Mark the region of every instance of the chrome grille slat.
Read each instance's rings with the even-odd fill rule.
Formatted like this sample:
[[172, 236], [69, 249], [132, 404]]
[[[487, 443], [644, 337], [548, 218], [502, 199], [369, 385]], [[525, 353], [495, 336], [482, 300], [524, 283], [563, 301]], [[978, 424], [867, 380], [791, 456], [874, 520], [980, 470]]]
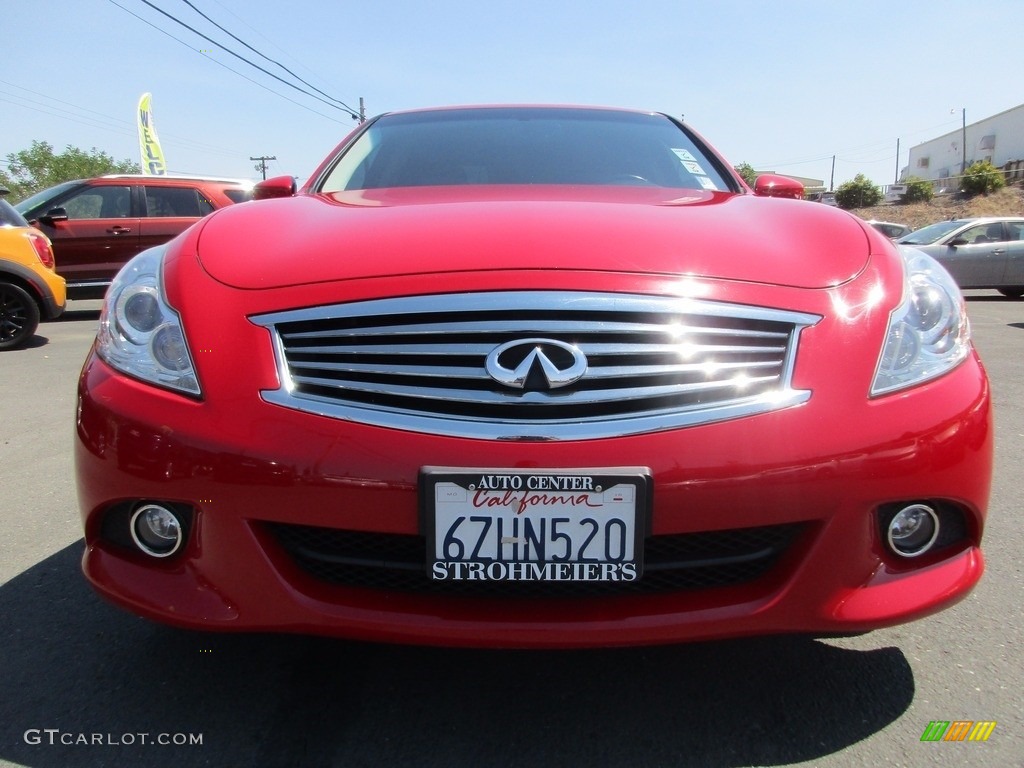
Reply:
[[[821, 319], [815, 314], [660, 296], [582, 292], [505, 292], [384, 299], [281, 312], [250, 318], [272, 332], [279, 368], [281, 388], [261, 393], [268, 402], [321, 415], [393, 428], [485, 439], [589, 439], [669, 429], [761, 413], [805, 402], [811, 393], [790, 387], [800, 331]], [[577, 347], [588, 359], [584, 377], [564, 388], [545, 390], [534, 383], [520, 390], [493, 381], [484, 367], [488, 354], [511, 342], [535, 338]]]
[[[423, 386], [402, 385], [391, 382], [381, 383], [294, 376], [295, 383], [356, 392], [402, 396], [411, 398], [474, 403], [511, 405], [520, 404], [554, 405], [595, 404], [625, 400], [647, 399], [680, 394], [703, 392], [726, 388], [732, 389], [734, 385], [728, 381], [705, 382], [682, 385], [678, 384], [629, 389], [588, 389], [584, 391], [529, 392], [495, 391], [449, 387], [434, 387], [426, 390]], [[776, 381], [777, 375], [746, 380], [748, 386], [767, 381]]]
[[[491, 381], [484, 371], [475, 368], [451, 366], [441, 371], [435, 367], [411, 365], [391, 365], [385, 366], [378, 364], [346, 362], [342, 363], [317, 361], [316, 366], [318, 370], [340, 373], [390, 375], [398, 379], [406, 377], [417, 377], [454, 378], [485, 381]], [[588, 373], [588, 380], [622, 379], [638, 376], [667, 376], [684, 373], [704, 373], [708, 367], [706, 363], [618, 366], [606, 366]], [[713, 365], [716, 370], [736, 370], [777, 368], [780, 364], [774, 360], [756, 362], [717, 362]], [[304, 365], [299, 361], [293, 364], [293, 371], [301, 371]], [[294, 379], [302, 378], [300, 374], [294, 374]]]
[[[398, 344], [376, 343], [372, 346], [348, 345], [305, 347], [293, 347], [296, 354], [341, 355], [465, 355], [486, 355], [496, 346], [495, 342], [486, 343], [412, 344]], [[677, 344], [645, 344], [642, 351], [649, 354], [700, 354], [723, 353], [733, 354], [756, 353], [785, 353], [786, 345], [773, 346], [699, 345], [685, 344], [684, 350]], [[638, 350], [635, 344], [616, 343], [612, 344], [578, 343], [579, 348], [588, 355], [619, 355], [636, 354]]]
[[[319, 361], [315, 364], [317, 369], [323, 371], [332, 371], [340, 373], [363, 374], [393, 375], [398, 377], [417, 376], [444, 378], [477, 379], [485, 381], [490, 380], [486, 373], [479, 369], [466, 367], [458, 367], [452, 366], [442, 370], [435, 367], [420, 365], [408, 365], [394, 364], [385, 366], [378, 363], [328, 362]], [[302, 362], [296, 362], [293, 366], [294, 370], [302, 370], [303, 366]]]
[[[428, 329], [415, 325], [386, 325], [361, 327], [357, 329], [336, 329], [300, 332], [282, 333], [283, 337], [289, 340], [313, 339], [317, 338], [380, 337], [399, 335], [431, 335], [455, 333], [463, 334], [478, 333], [491, 335], [496, 332], [529, 333], [539, 332], [550, 333], [570, 332], [577, 335], [603, 333], [627, 334], [632, 333], [646, 334], [652, 331], [651, 325], [636, 323], [545, 321], [541, 327], [537, 322], [495, 320], [490, 323], [475, 322], [441, 322], [433, 325]], [[787, 333], [737, 329], [726, 329], [709, 327], [687, 326], [686, 333], [690, 335], [706, 335], [725, 334], [741, 336], [786, 339]], [[680, 332], [676, 326], [665, 325], [658, 329], [667, 335], [676, 335]]]
[[487, 355], [496, 345], [492, 343], [452, 343], [390, 344], [377, 342], [372, 345], [339, 345], [293, 348], [297, 353], [306, 354], [343, 355], [341, 354], [380, 355]]
[[[623, 366], [605, 366], [588, 374], [588, 379], [626, 378], [637, 375], [648, 376], [657, 376], [690, 373], [703, 373], [708, 369], [708, 364], [702, 363], [688, 363], [682, 364]], [[714, 367], [719, 370], [734, 370], [759, 369], [779, 367], [778, 361], [774, 360], [755, 362], [715, 362]]]

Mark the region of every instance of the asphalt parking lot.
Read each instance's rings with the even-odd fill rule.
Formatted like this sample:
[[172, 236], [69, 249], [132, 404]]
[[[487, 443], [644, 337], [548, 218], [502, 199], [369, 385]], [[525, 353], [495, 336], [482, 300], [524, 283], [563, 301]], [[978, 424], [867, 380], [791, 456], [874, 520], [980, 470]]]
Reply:
[[[1024, 304], [988, 291], [970, 291], [968, 305], [976, 341], [992, 379], [996, 405], [996, 477], [984, 543], [989, 570], [971, 597], [944, 613], [915, 623], [850, 639], [771, 638], [670, 647], [577, 652], [504, 652], [405, 648], [301, 637], [208, 635], [159, 627], [117, 610], [96, 597], [80, 575], [81, 537], [71, 462], [75, 379], [97, 323], [98, 302], [73, 302], [62, 320], [42, 325], [30, 348], [0, 354], [0, 765], [64, 767], [112, 765], [185, 766], [651, 766], [1007, 766], [1024, 766], [1024, 651], [1021, 644], [1024, 542], [1019, 521], [1022, 498], [1019, 470], [1024, 437]], [[931, 721], [995, 721], [987, 742], [922, 742]]]

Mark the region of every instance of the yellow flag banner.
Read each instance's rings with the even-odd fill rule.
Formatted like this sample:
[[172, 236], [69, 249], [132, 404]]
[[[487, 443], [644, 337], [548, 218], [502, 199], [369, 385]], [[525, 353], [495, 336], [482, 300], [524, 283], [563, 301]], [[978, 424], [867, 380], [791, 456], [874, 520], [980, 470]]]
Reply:
[[150, 93], [144, 93], [140, 99], [137, 112], [138, 116], [138, 132], [139, 138], [142, 170], [145, 175], [165, 175], [167, 170], [162, 149], [154, 125], [151, 102], [152, 98]]

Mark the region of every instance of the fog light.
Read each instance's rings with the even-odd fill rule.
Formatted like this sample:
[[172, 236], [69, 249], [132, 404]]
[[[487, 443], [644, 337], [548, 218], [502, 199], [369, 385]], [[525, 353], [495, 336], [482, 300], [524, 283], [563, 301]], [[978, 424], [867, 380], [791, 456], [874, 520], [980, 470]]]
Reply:
[[174, 512], [166, 507], [155, 504], [147, 504], [138, 508], [131, 517], [130, 528], [133, 541], [142, 551], [151, 556], [160, 558], [170, 556], [179, 549], [183, 541], [183, 525]]
[[887, 540], [890, 547], [896, 554], [905, 557], [915, 557], [923, 554], [929, 550], [937, 540], [939, 533], [939, 517], [932, 508], [923, 504], [912, 504], [897, 512], [888, 525]]

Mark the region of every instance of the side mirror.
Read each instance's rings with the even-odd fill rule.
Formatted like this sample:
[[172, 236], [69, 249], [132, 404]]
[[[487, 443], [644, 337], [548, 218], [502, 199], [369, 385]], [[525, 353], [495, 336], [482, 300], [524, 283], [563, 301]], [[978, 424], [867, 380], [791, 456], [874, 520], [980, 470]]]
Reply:
[[947, 245], [955, 247], [958, 246], [967, 245], [968, 241], [963, 237], [959, 237], [952, 240]]
[[754, 187], [755, 195], [769, 197], [803, 199], [804, 193], [804, 187], [800, 182], [788, 177], [771, 174], [765, 174], [757, 177]]
[[254, 188], [252, 198], [254, 200], [261, 200], [279, 198], [284, 198], [294, 196], [297, 188], [295, 178], [291, 176], [278, 176], [257, 183]]
[[49, 210], [43, 215], [39, 217], [39, 221], [50, 226], [54, 226], [58, 222], [68, 221], [69, 217], [65, 208], [61, 207], [57, 207]]

